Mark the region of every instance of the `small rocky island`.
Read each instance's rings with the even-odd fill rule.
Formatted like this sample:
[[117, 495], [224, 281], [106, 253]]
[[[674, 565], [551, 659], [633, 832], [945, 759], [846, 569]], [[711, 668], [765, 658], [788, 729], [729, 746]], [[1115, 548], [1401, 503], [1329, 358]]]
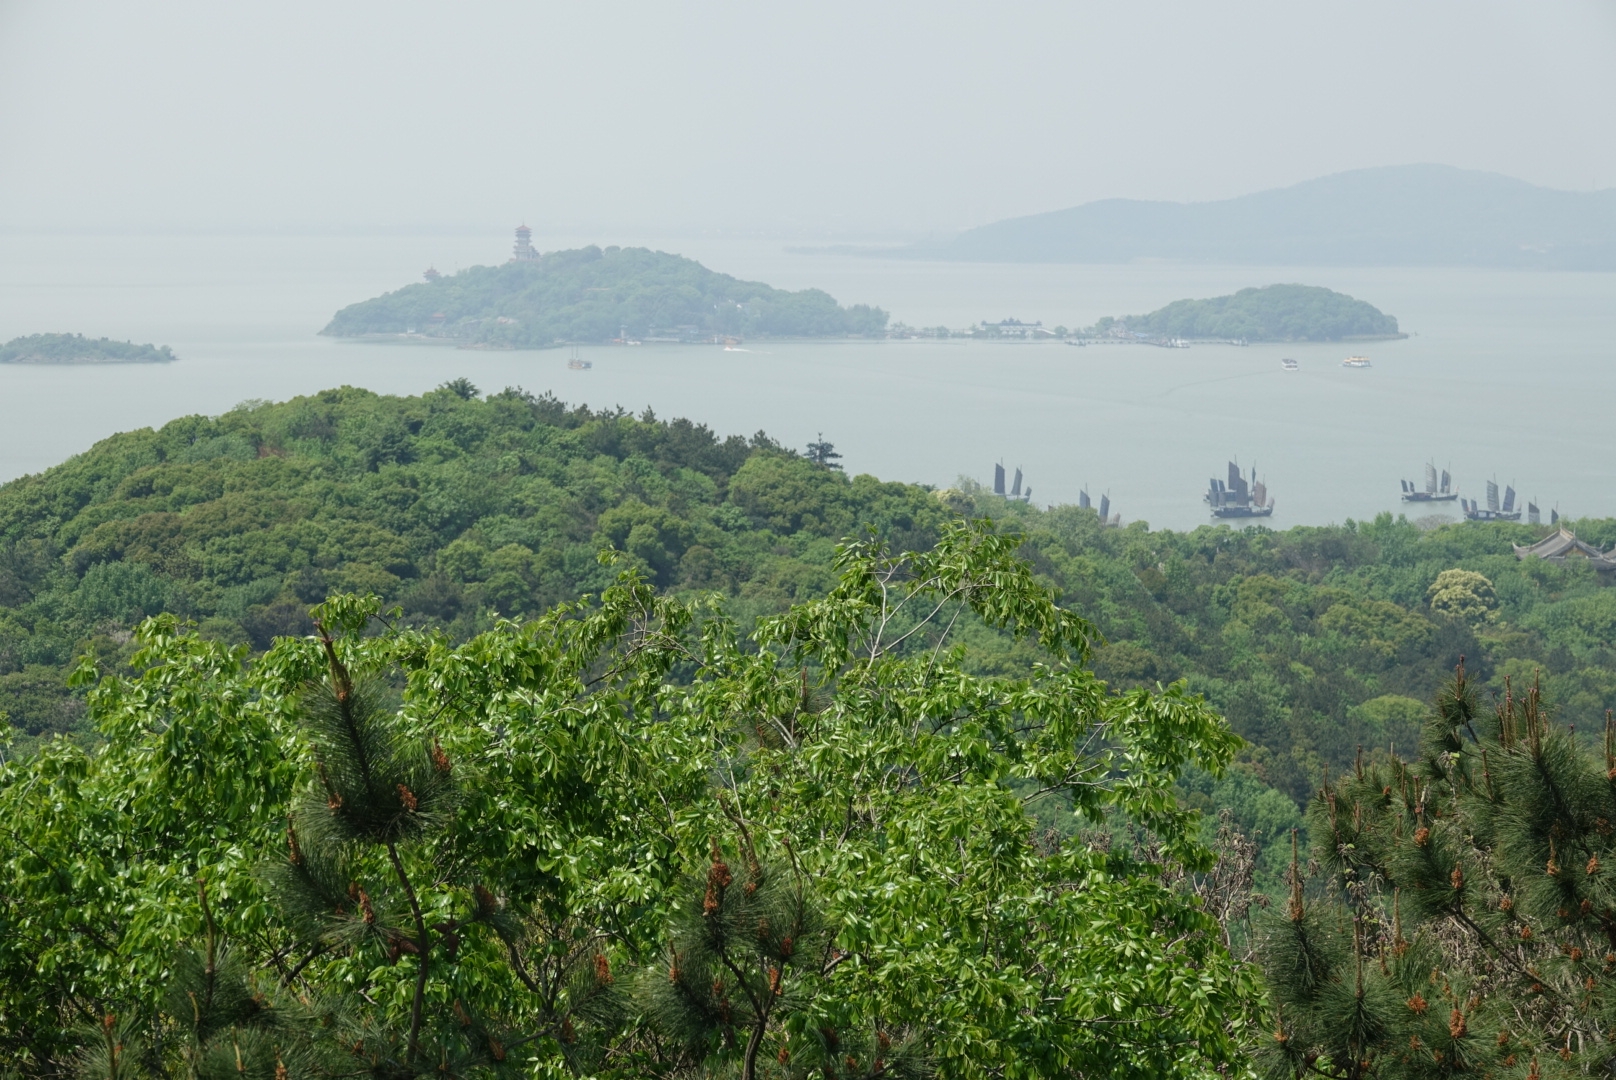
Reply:
[[473, 348], [530, 349], [582, 343], [698, 342], [733, 337], [815, 338], [883, 335], [889, 315], [868, 305], [843, 306], [822, 290], [785, 291], [716, 272], [690, 259], [644, 248], [596, 247], [540, 253], [531, 245], [531, 230], [519, 228], [512, 258], [501, 265], [472, 267], [448, 276], [429, 269], [426, 280], [342, 309], [320, 333], [347, 338], [405, 337]]
[[1368, 303], [1326, 288], [1291, 284], [1278, 284], [1260, 288], [1246, 288], [1231, 295], [1199, 300], [1179, 300], [1148, 314], [1102, 319], [1084, 333], [1092, 337], [1129, 337], [1174, 341], [1202, 340], [1264, 342], [1349, 341], [1398, 339], [1409, 336], [1399, 331], [1397, 319]]
[[169, 346], [137, 345], [127, 341], [119, 342], [106, 338], [90, 339], [78, 334], [45, 333], [15, 338], [0, 347], [0, 363], [74, 365], [98, 364], [157, 363], [173, 362], [176, 358]]

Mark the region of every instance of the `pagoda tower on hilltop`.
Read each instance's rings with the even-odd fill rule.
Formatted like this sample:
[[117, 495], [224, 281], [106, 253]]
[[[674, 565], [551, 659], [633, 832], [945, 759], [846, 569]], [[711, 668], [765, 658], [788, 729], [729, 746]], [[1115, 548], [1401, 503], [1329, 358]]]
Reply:
[[523, 223], [515, 231], [516, 240], [514, 245], [512, 261], [530, 261], [537, 260], [541, 254], [531, 245], [531, 229]]

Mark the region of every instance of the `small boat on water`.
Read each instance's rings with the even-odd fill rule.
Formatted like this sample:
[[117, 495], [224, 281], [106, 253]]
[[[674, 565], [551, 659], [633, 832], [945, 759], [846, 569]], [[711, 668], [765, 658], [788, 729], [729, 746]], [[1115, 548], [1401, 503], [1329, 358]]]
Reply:
[[1283, 370], [1295, 372], [1299, 370], [1299, 364], [1295, 359], [1289, 358], [1283, 358], [1281, 362]]
[[1502, 504], [1500, 504], [1498, 485], [1495, 480], [1489, 480], [1486, 485], [1486, 508], [1481, 507], [1473, 500], [1461, 500], [1461, 507], [1467, 520], [1476, 521], [1520, 521], [1522, 512], [1515, 509], [1516, 492], [1512, 486], [1506, 485]]
[[1264, 483], [1257, 479], [1254, 465], [1250, 471], [1250, 482], [1243, 476], [1236, 462], [1228, 462], [1228, 482], [1212, 477], [1207, 494], [1203, 498], [1209, 505], [1213, 516], [1221, 518], [1271, 517], [1274, 511], [1274, 500], [1268, 496]]
[[1370, 361], [1367, 357], [1361, 356], [1349, 356], [1343, 360], [1343, 366], [1349, 368], [1368, 368], [1372, 366]]
[[567, 363], [567, 367], [572, 370], [588, 370], [592, 368], [592, 361], [582, 359], [578, 351], [575, 347]]
[[1456, 490], [1452, 489], [1450, 473], [1447, 469], [1441, 470], [1439, 483], [1437, 471], [1433, 463], [1428, 463], [1425, 467], [1424, 489], [1420, 489], [1411, 481], [1401, 479], [1402, 491], [1401, 499], [1406, 502], [1442, 502], [1453, 501], [1458, 498]]

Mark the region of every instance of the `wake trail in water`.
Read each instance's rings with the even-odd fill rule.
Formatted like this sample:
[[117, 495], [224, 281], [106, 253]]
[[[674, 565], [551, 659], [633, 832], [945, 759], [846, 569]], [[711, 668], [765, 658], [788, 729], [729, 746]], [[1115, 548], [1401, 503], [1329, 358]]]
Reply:
[[1175, 385], [1163, 391], [1159, 396], [1167, 396], [1179, 389], [1258, 376], [1271, 373], [1264, 371], [1255, 371], [1235, 375], [1225, 376]]

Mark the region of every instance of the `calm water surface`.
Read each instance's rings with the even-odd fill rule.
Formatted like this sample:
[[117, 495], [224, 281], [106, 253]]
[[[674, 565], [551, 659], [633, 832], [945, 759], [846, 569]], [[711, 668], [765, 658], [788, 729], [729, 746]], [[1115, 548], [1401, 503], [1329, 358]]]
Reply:
[[[1109, 495], [1124, 519], [1183, 529], [1208, 520], [1199, 493], [1230, 457], [1257, 464], [1278, 504], [1273, 526], [1335, 522], [1398, 509], [1398, 477], [1417, 478], [1426, 459], [1451, 468], [1464, 493], [1479, 497], [1488, 476], [1566, 514], [1616, 516], [1616, 275], [1453, 270], [948, 264], [790, 254], [777, 240], [589, 238], [679, 251], [722, 271], [788, 288], [822, 287], [844, 302], [875, 302], [909, 325], [960, 325], [1009, 317], [1071, 326], [1249, 286], [1291, 281], [1335, 287], [1396, 315], [1411, 339], [1362, 345], [1198, 346], [1187, 350], [977, 342], [747, 343], [743, 353], [707, 346], [583, 347], [593, 370], [569, 371], [564, 350], [504, 353], [332, 341], [314, 335], [337, 308], [415, 280], [429, 263], [445, 271], [504, 258], [504, 237], [162, 237], [0, 236], [0, 341], [35, 331], [69, 331], [171, 345], [182, 360], [169, 366], [67, 367], [0, 365], [0, 480], [40, 471], [112, 434], [193, 413], [217, 414], [248, 398], [280, 399], [345, 384], [410, 395], [463, 375], [487, 391], [513, 384], [573, 401], [694, 418], [723, 434], [763, 431], [799, 447], [823, 431], [852, 471], [947, 486], [963, 475], [989, 481], [994, 461], [1024, 468], [1036, 502], [1074, 502], [1080, 488]], [[1342, 369], [1347, 351], [1369, 354], [1371, 370]], [[589, 242], [571, 237], [535, 237], [547, 249]], [[1297, 358], [1300, 372], [1283, 372], [1280, 357]]]

